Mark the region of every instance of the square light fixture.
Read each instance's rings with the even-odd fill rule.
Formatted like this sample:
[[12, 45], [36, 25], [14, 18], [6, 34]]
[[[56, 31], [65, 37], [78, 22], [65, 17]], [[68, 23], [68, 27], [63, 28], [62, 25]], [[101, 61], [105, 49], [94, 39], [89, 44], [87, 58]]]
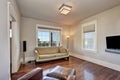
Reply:
[[59, 11], [61, 14], [68, 15], [66, 14], [70, 13], [71, 9], [72, 11], [72, 6], [66, 5], [67, 4], [62, 4], [59, 9]]

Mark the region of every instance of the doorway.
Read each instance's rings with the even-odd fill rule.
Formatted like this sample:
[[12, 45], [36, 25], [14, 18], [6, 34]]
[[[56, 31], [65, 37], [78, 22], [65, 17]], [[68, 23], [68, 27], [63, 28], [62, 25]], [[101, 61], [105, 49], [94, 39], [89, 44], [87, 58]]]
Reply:
[[13, 25], [16, 23], [16, 19], [15, 21], [14, 17], [10, 16], [9, 25], [9, 29], [10, 39], [9, 37], [10, 43], [10, 74], [12, 74], [14, 70], [13, 69], [14, 65], [13, 67], [14, 62], [15, 50], [16, 49], [15, 46], [15, 38], [14, 40], [15, 37], [13, 33], [14, 33], [14, 28], [17, 26]]
[[10, 25], [9, 29], [10, 33], [10, 74], [12, 74], [12, 21], [10, 21]]

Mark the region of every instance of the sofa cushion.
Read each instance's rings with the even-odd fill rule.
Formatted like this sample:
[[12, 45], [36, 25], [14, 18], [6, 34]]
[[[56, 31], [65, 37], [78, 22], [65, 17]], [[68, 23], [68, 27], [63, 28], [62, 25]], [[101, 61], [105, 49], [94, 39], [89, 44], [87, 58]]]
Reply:
[[44, 58], [48, 59], [46, 58], [52, 58], [57, 56], [54, 54], [48, 54], [46, 55], [39, 55], [39, 59], [46, 59]]
[[52, 53], [58, 53], [59, 49], [58, 47], [49, 47], [45, 48], [36, 48], [36, 50], [37, 50], [39, 54], [52, 54], [50, 53], [54, 54]]
[[39, 59], [45, 59], [58, 57], [67, 56], [67, 53], [56, 53], [52, 54], [48, 54], [44, 55], [45, 54], [39, 55]]
[[61, 47], [59, 49], [60, 54], [61, 53], [66, 53], [67, 52], [65, 48]]
[[57, 57], [69, 55], [66, 53], [56, 53], [55, 56]]

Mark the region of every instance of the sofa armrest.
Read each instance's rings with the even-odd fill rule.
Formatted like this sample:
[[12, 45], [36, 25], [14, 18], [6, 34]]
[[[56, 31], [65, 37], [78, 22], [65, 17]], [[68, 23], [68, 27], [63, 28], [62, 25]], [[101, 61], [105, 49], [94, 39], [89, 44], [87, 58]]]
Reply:
[[42, 80], [43, 76], [43, 70], [40, 68], [36, 68], [34, 69], [21, 77], [18, 79], [16, 80]]
[[69, 50], [67, 49], [66, 50], [66, 51], [69, 55]]
[[34, 51], [36, 55], [38, 55], [38, 51], [36, 50]]
[[39, 60], [39, 54], [37, 50], [33, 51], [35, 52], [35, 56], [36, 60]]
[[68, 56], [69, 54], [69, 50], [64, 48], [67, 54]]

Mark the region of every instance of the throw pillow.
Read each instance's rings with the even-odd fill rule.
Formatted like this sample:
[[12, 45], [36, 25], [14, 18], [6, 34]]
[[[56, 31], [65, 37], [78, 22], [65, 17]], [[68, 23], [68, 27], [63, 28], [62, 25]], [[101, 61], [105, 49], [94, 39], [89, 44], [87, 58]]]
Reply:
[[59, 50], [60, 53], [66, 53], [66, 49], [62, 47], [60, 47]]

